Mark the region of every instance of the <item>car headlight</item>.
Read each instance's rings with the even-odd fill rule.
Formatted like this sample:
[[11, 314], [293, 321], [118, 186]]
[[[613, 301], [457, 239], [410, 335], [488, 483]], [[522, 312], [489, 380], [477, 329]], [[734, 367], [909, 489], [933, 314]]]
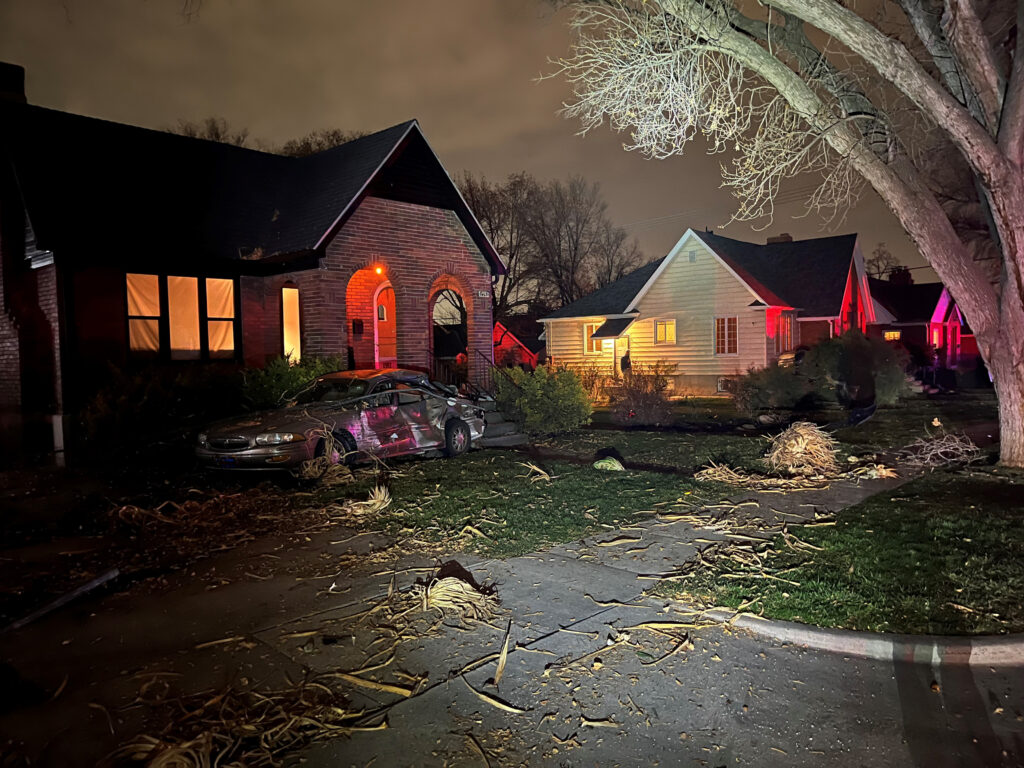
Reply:
[[255, 441], [257, 445], [277, 445], [289, 443], [298, 442], [305, 440], [304, 435], [296, 433], [264, 433], [257, 436]]

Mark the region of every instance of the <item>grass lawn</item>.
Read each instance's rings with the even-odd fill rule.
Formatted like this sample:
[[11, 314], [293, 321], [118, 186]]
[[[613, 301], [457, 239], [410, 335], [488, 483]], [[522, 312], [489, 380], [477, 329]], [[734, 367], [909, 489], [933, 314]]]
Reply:
[[[658, 507], [682, 498], [691, 499], [702, 492], [717, 493], [721, 487], [698, 483], [682, 475], [639, 471], [610, 472], [595, 470], [589, 464], [542, 460], [538, 463], [553, 479], [531, 482], [529, 469], [517, 463], [528, 458], [509, 451], [485, 450], [472, 452], [454, 459], [421, 460], [396, 463], [389, 484], [393, 502], [375, 521], [389, 532], [434, 541], [447, 541], [463, 536], [466, 549], [490, 556], [506, 557], [527, 553], [553, 544], [570, 542], [595, 532], [617, 528], [651, 515]], [[368, 480], [359, 485], [344, 487], [345, 495], [363, 497], [373, 482]], [[483, 536], [465, 527], [471, 526]]]
[[888, 632], [939, 634], [979, 634], [1024, 631], [1024, 511], [1021, 504], [1023, 475], [994, 468], [955, 473], [937, 472], [843, 511], [833, 527], [793, 528], [795, 536], [822, 551], [795, 552], [777, 536], [763, 569], [796, 584], [760, 579], [731, 579], [723, 576], [724, 570], [706, 570], [686, 584], [665, 584], [659, 587], [661, 594], [693, 598], [735, 608], [755, 600], [746, 610], [761, 612], [766, 617], [831, 627]]
[[757, 469], [759, 459], [767, 444], [761, 437], [738, 434], [719, 434], [637, 430], [619, 431], [605, 429], [581, 430], [565, 435], [535, 440], [536, 447], [549, 451], [562, 452], [583, 458], [590, 458], [598, 451], [605, 448], [615, 448], [627, 463], [651, 465], [692, 473], [699, 470], [711, 461], [749, 469]]

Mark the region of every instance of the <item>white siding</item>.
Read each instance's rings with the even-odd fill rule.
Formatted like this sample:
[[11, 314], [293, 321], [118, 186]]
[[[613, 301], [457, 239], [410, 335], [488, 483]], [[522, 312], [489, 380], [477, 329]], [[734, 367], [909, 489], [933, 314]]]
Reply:
[[[696, 239], [691, 239], [669, 264], [637, 305], [641, 317], [629, 329], [631, 360], [635, 363], [663, 361], [677, 364], [677, 376], [724, 376], [745, 373], [750, 367], [763, 367], [766, 363], [765, 311], [749, 308], [756, 297]], [[714, 321], [715, 317], [738, 317], [738, 355], [714, 355]], [[676, 319], [676, 345], [653, 344], [654, 320]], [[696, 250], [696, 260], [692, 263], [688, 255]]]
[[600, 323], [605, 319], [599, 316], [590, 318], [576, 318], [545, 323], [546, 328], [545, 335], [549, 360], [553, 360], [557, 364], [566, 364], [572, 367], [583, 366], [595, 366], [602, 374], [611, 375], [614, 371], [614, 355], [612, 339], [605, 341], [602, 352], [598, 354], [584, 354], [584, 324], [593, 322]]

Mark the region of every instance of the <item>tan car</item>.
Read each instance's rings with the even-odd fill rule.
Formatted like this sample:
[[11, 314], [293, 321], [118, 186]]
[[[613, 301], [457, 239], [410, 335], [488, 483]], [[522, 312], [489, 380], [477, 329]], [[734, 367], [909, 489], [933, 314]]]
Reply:
[[330, 451], [330, 462], [344, 461], [349, 463], [373, 456], [383, 458], [437, 451], [453, 456], [463, 453], [484, 433], [484, 413], [476, 404], [431, 381], [422, 373], [403, 369], [340, 371], [319, 377], [285, 407], [215, 423], [200, 434], [196, 454], [203, 464], [226, 469], [293, 469]]

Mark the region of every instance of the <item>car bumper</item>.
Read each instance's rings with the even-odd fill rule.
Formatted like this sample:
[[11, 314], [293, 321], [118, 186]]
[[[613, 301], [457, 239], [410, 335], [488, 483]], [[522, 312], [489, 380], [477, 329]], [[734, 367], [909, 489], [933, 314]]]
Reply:
[[263, 446], [236, 451], [226, 451], [213, 449], [201, 446], [197, 447], [195, 453], [200, 462], [207, 466], [224, 469], [278, 469], [294, 467], [309, 458], [307, 444], [302, 443], [278, 446]]

